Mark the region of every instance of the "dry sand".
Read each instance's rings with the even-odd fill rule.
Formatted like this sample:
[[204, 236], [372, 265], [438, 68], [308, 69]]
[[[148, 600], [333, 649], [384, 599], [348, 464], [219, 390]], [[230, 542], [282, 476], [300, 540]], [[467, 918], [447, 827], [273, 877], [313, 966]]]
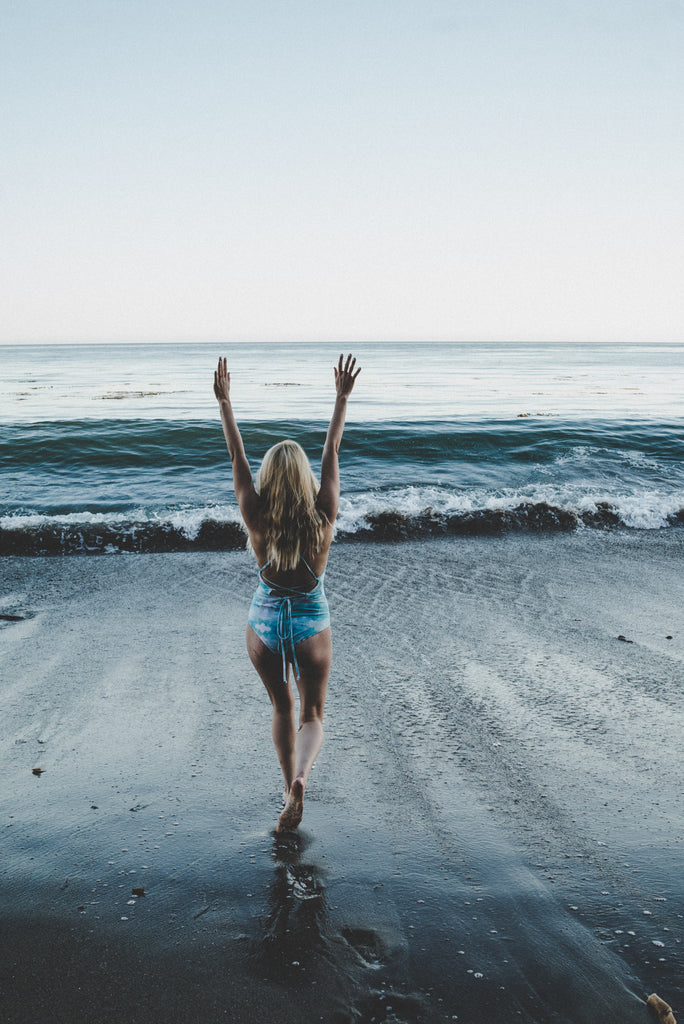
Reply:
[[310, 780], [303, 825], [296, 837], [275, 837], [281, 781], [271, 744], [268, 701], [244, 651], [244, 624], [256, 573], [247, 553], [3, 559], [0, 631], [3, 742], [0, 1021], [147, 1024], [182, 1022], [550, 1022], [649, 1022], [645, 999], [654, 990], [684, 1014], [682, 863], [683, 785], [684, 533], [673, 529], [662, 533], [600, 534], [334, 546], [326, 582], [332, 613], [335, 656], [326, 715], [326, 742]]

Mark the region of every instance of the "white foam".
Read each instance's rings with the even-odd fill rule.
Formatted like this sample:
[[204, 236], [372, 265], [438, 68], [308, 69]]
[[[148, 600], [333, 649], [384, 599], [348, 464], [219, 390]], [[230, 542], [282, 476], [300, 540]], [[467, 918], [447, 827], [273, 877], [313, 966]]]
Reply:
[[[684, 507], [684, 493], [662, 488], [623, 488], [617, 492], [612, 486], [588, 486], [577, 483], [537, 483], [517, 488], [472, 488], [460, 490], [435, 486], [408, 486], [378, 491], [367, 491], [341, 498], [336, 528], [342, 533], [353, 534], [368, 528], [371, 519], [383, 514], [396, 514], [411, 519], [425, 516], [454, 517], [481, 512], [510, 512], [522, 505], [543, 504], [568, 511], [578, 517], [596, 515], [599, 519], [606, 506], [614, 511], [622, 525], [635, 529], [652, 530], [668, 527], [670, 517], [676, 516]], [[105, 513], [82, 511], [51, 516], [32, 512], [0, 515], [0, 530], [18, 532], [30, 532], [42, 529], [74, 531], [84, 528], [118, 531], [123, 535], [133, 535], [142, 527], [155, 526], [177, 530], [191, 542], [197, 539], [204, 523], [238, 524], [242, 522], [237, 506], [232, 504], [149, 509], [137, 508], [125, 511]]]
[[365, 492], [341, 501], [337, 526], [342, 532], [354, 533], [368, 526], [369, 518], [385, 513], [394, 513], [411, 518], [432, 513], [445, 516], [473, 513], [478, 511], [505, 512], [526, 504], [543, 504], [566, 510], [578, 516], [599, 514], [607, 506], [614, 510], [622, 525], [636, 529], [660, 529], [668, 526], [668, 517], [675, 515], [684, 507], [684, 493], [674, 493], [656, 489], [615, 491], [601, 488], [591, 488], [578, 484], [537, 483], [518, 488], [503, 488], [496, 490], [481, 488], [458, 491], [435, 487], [406, 487], [377, 492]]
[[88, 526], [117, 527], [128, 534], [141, 525], [169, 525], [178, 530], [190, 540], [195, 540], [203, 523], [210, 520], [222, 523], [241, 523], [238, 507], [227, 505], [216, 505], [183, 509], [159, 510], [151, 511], [141, 508], [118, 512], [102, 513], [83, 511], [54, 515], [35, 513], [18, 514], [13, 512], [0, 517], [0, 528], [10, 531], [26, 531], [44, 528], [75, 528]]

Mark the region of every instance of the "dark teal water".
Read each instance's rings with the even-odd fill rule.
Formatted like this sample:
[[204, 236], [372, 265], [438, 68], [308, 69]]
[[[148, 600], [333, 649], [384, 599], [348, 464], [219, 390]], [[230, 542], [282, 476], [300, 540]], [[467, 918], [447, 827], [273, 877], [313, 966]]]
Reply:
[[[562, 531], [581, 528], [661, 529], [684, 524], [684, 423], [672, 398], [684, 379], [684, 347], [610, 346], [374, 346], [370, 347], [350, 407], [341, 456], [343, 493], [338, 535], [368, 539], [392, 539], [439, 534], [496, 534], [522, 529]], [[231, 487], [230, 466], [211, 389], [214, 350], [206, 346], [115, 346], [107, 349], [78, 346], [8, 349], [0, 437], [0, 552], [41, 554], [235, 547], [245, 543]], [[258, 350], [233, 346], [229, 351], [234, 405], [254, 470], [267, 448], [286, 435], [300, 441], [317, 470], [332, 400], [333, 348], [266, 346]]]

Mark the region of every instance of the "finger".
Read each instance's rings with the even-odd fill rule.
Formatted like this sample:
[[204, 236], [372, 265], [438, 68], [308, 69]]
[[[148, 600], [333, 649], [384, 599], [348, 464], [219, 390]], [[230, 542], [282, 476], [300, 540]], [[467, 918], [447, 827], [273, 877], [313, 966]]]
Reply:
[[353, 381], [355, 381], [361, 371], [361, 367], [359, 367], [353, 375]]
[[339, 372], [342, 373], [343, 371], [343, 354], [340, 354], [338, 366]]

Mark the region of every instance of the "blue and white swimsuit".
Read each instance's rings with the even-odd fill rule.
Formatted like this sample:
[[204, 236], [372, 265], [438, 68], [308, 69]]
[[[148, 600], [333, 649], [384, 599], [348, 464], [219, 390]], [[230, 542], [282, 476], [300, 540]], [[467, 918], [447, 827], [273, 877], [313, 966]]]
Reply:
[[300, 679], [295, 650], [296, 644], [330, 627], [329, 607], [324, 590], [325, 569], [318, 578], [306, 561], [301, 560], [316, 582], [312, 589], [307, 591], [302, 588], [280, 586], [264, 579], [263, 573], [271, 563], [267, 563], [259, 569], [259, 583], [251, 604], [248, 616], [248, 623], [256, 634], [271, 651], [282, 654], [283, 670], [283, 680], [287, 683], [287, 659], [292, 661], [296, 679]]

